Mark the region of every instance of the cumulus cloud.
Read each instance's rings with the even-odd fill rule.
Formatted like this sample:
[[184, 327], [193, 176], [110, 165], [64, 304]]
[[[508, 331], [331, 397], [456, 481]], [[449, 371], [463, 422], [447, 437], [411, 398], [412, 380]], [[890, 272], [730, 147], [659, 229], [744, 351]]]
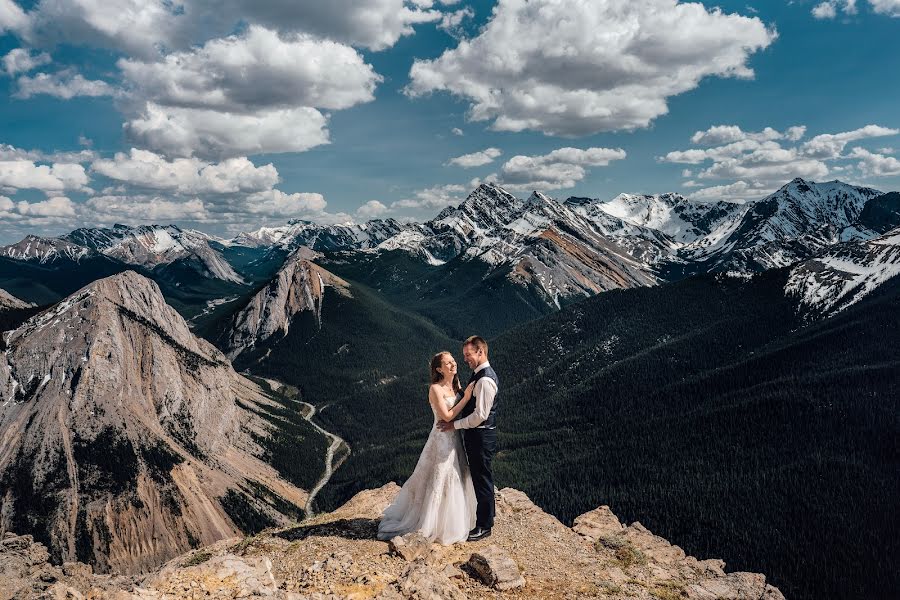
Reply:
[[852, 131], [833, 134], [823, 134], [815, 136], [803, 145], [803, 152], [808, 156], [824, 159], [835, 158], [839, 157], [847, 143], [863, 139], [877, 137], [897, 135], [900, 130], [888, 128], [876, 125], [869, 125]]
[[45, 52], [37, 52], [21, 48], [15, 48], [8, 53], [2, 58], [3, 70], [8, 76], [13, 76], [19, 73], [27, 72], [44, 65], [49, 64], [52, 60], [49, 54]]
[[253, 114], [237, 114], [213, 110], [165, 107], [149, 102], [144, 107], [140, 115], [125, 123], [124, 127], [128, 137], [137, 144], [174, 156], [226, 157], [262, 153], [301, 152], [330, 141], [326, 117], [315, 108], [303, 107], [257, 111]]
[[744, 181], [738, 181], [730, 184], [706, 187], [690, 194], [687, 197], [694, 200], [709, 201], [713, 201], [726, 200], [736, 202], [740, 202], [758, 199], [771, 193], [772, 189], [765, 185], [757, 183], [748, 183]]
[[900, 175], [900, 162], [897, 158], [876, 153], [873, 153], [861, 147], [854, 147], [848, 157], [861, 159], [857, 165], [861, 172], [867, 176], [893, 176]]
[[512, 190], [549, 190], [573, 187], [586, 176], [588, 167], [607, 166], [611, 161], [624, 159], [626, 154], [625, 150], [594, 147], [586, 149], [565, 147], [553, 151], [545, 155], [535, 156], [518, 155], [510, 158], [501, 168], [497, 182]]
[[[271, 0], [264, 2], [249, 0], [185, 0], [175, 3], [165, 0], [117, 0], [113, 17], [108, 4], [94, 0], [78, 2], [40, 2], [27, 14], [8, 0], [0, 0], [0, 29], [7, 22], [31, 43], [50, 45], [65, 43], [119, 50], [135, 56], [152, 57], [166, 50], [180, 50], [235, 31], [243, 24], [260, 24], [284, 33], [304, 32], [373, 50], [382, 50], [395, 44], [401, 37], [412, 34], [415, 24], [439, 21], [443, 12], [433, 9], [431, 2], [413, 2], [405, 0], [331, 0], [327, 2], [297, 2], [293, 0]], [[12, 6], [17, 12], [6, 17], [6, 6]]]
[[196, 198], [180, 201], [164, 197], [149, 195], [103, 195], [90, 198], [85, 204], [86, 211], [90, 216], [91, 222], [108, 223], [125, 221], [130, 222], [159, 222], [184, 220], [201, 222], [210, 220], [210, 216], [203, 201]]
[[699, 145], [705, 144], [709, 147], [672, 151], [659, 159], [664, 162], [708, 165], [696, 172], [684, 170], [683, 177], [696, 177], [682, 184], [686, 187], [702, 187], [699, 181], [724, 180], [732, 182], [702, 188], [691, 194], [691, 198], [743, 200], [761, 197], [794, 178], [821, 179], [833, 173], [846, 173], [846, 167], [832, 164], [836, 161], [859, 157], [858, 169], [865, 175], [879, 176], [893, 173], [893, 159], [857, 148], [849, 155], [842, 155], [847, 143], [864, 139], [900, 134], [900, 130], [874, 125], [870, 125], [851, 131], [816, 135], [803, 143], [799, 142], [806, 134], [806, 127], [801, 125], [791, 127], [782, 133], [769, 127], [757, 132], [746, 132], [735, 126], [719, 125], [694, 134], [690, 140]]
[[29, 20], [27, 14], [12, 0], [0, 0], [0, 35], [10, 30], [15, 32], [24, 30], [29, 25]]
[[377, 200], [369, 200], [357, 209], [356, 214], [358, 216], [365, 219], [370, 219], [382, 215], [388, 211], [388, 206]]
[[89, 180], [83, 166], [79, 164], [69, 163], [55, 163], [51, 165], [39, 165], [29, 160], [8, 160], [0, 162], [0, 188], [8, 190], [37, 189], [50, 193], [66, 190], [84, 190]]
[[18, 78], [18, 90], [13, 96], [20, 99], [26, 99], [36, 95], [44, 94], [67, 100], [78, 96], [97, 97], [114, 95], [115, 91], [113, 87], [105, 81], [97, 80], [87, 80], [80, 74], [69, 69], [50, 74], [46, 73], [38, 73], [33, 76], [22, 76]]
[[35, 162], [68, 163], [80, 163], [89, 162], [96, 158], [96, 154], [90, 150], [83, 150], [71, 152], [62, 151], [58, 152], [46, 152], [39, 150], [27, 150], [18, 148], [8, 144], [0, 144], [0, 161], [10, 161], [23, 160]]
[[251, 153], [302, 151], [328, 142], [327, 117], [317, 109], [339, 110], [373, 100], [375, 87], [382, 79], [357, 51], [346, 45], [301, 34], [286, 37], [259, 26], [251, 26], [243, 34], [209, 41], [200, 48], [170, 54], [157, 61], [123, 59], [118, 62], [137, 115], [125, 124], [126, 132], [141, 145], [169, 154], [211, 156], [233, 156]]
[[73, 203], [68, 197], [60, 196], [55, 196], [43, 201], [32, 202], [20, 201], [16, 204], [16, 208], [19, 213], [23, 215], [46, 217], [75, 217], [75, 209]]
[[249, 193], [271, 189], [280, 181], [277, 171], [271, 163], [257, 168], [247, 157], [227, 159], [219, 163], [210, 163], [194, 158], [182, 158], [169, 161], [153, 152], [132, 148], [129, 154], [118, 153], [111, 159], [97, 159], [90, 166], [94, 172], [135, 187], [162, 190], [171, 190], [183, 194], [222, 194]]
[[457, 127], [453, 127], [451, 131], [452, 134], [458, 136], [463, 136], [464, 134], [463, 130]]
[[694, 89], [705, 76], [752, 78], [754, 72], [746, 65], [749, 55], [770, 45], [777, 35], [757, 18], [724, 13], [719, 9], [706, 9], [701, 3], [679, 3], [674, 0], [611, 0], [601, 3], [590, 0], [531, 1], [499, 0], [489, 21], [476, 38], [464, 40], [434, 60], [417, 60], [412, 67], [407, 93], [413, 97], [442, 90], [470, 100], [469, 119], [492, 122], [492, 129], [504, 131], [536, 130], [555, 135], [578, 135], [646, 127], [655, 118], [667, 112], [667, 98]]
[[444, 13], [441, 17], [441, 19], [437, 26], [440, 29], [446, 32], [453, 37], [458, 38], [462, 36], [464, 32], [462, 25], [464, 20], [474, 18], [474, 12], [470, 7], [465, 7], [455, 11]]
[[391, 209], [440, 209], [450, 205], [455, 205], [460, 203], [465, 197], [467, 190], [464, 186], [456, 184], [446, 184], [427, 188], [415, 191], [412, 198], [407, 198], [392, 202]]
[[492, 147], [481, 151], [456, 157], [449, 160], [447, 164], [466, 168], [482, 166], [490, 163], [502, 154], [501, 150]]
[[900, 0], [869, 0], [869, 4], [871, 5], [874, 12], [896, 18], [900, 17]]
[[811, 12], [816, 19], [832, 19], [836, 17], [837, 11], [836, 1], [825, 1], [814, 6]]
[[373, 100], [375, 85], [382, 80], [356, 50], [346, 45], [301, 34], [285, 37], [259, 26], [251, 26], [244, 34], [210, 41], [201, 47], [190, 51], [173, 53], [158, 61], [143, 61], [135, 59], [121, 59], [118, 63], [126, 82], [137, 96], [157, 104], [176, 107], [214, 109], [229, 112], [244, 112], [264, 109], [309, 106], [326, 109], [342, 109]]

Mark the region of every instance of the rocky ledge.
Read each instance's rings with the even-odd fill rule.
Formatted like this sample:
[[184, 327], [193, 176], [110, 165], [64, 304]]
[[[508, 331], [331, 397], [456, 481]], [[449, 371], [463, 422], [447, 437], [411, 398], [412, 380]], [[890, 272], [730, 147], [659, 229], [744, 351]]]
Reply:
[[510, 488], [497, 491], [497, 521], [492, 536], [482, 541], [448, 546], [432, 545], [415, 533], [386, 543], [375, 539], [379, 515], [400, 489], [393, 483], [379, 489], [361, 492], [337, 510], [286, 528], [270, 529], [252, 537], [229, 539], [185, 554], [168, 562], [159, 571], [143, 576], [122, 577], [93, 574], [89, 566], [78, 563], [51, 566], [46, 549], [28, 536], [6, 535], [0, 542], [0, 600], [12, 598], [151, 600], [216, 598], [227, 599], [263, 597], [282, 600], [329, 600], [375, 598], [386, 600], [414, 599], [425, 600], [479, 598], [611, 598], [721, 600], [783, 600], [783, 595], [760, 574], [743, 572], [726, 573], [721, 559], [698, 560], [636, 523], [625, 527], [605, 505], [583, 515], [569, 528], [534, 505], [524, 493]]

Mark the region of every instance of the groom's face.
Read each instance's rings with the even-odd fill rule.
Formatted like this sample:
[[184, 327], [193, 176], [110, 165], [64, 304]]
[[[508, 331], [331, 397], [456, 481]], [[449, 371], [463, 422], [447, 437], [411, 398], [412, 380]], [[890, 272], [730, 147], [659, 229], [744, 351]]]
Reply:
[[475, 369], [482, 361], [481, 355], [482, 353], [476, 349], [474, 345], [467, 344], [463, 346], [463, 357], [465, 362], [471, 369]]

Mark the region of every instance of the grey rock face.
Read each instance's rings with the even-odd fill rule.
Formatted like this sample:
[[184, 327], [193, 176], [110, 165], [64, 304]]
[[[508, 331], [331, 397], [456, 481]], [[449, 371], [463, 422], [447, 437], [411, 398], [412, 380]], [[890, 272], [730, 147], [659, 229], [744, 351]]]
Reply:
[[272, 523], [287, 522], [287, 518], [243, 490], [260, 484], [296, 506], [303, 506], [307, 494], [281, 479], [273, 468], [258, 458], [265, 454], [253, 436], [268, 436], [272, 427], [251, 411], [238, 406], [256, 407], [271, 402], [254, 384], [236, 374], [223, 354], [207, 342], [194, 337], [181, 317], [167, 305], [155, 283], [130, 271], [90, 284], [5, 335], [6, 350], [0, 358], [0, 530], [33, 534], [46, 545], [54, 561], [80, 560], [91, 563], [97, 571], [143, 572], [197, 544], [207, 544], [239, 532], [221, 498], [237, 496], [246, 509], [266, 516]]
[[33, 304], [23, 301], [2, 289], [0, 289], [0, 311], [8, 309], [19, 309], [34, 306]]
[[234, 358], [247, 349], [267, 340], [276, 334], [287, 335], [293, 316], [304, 311], [312, 311], [319, 320], [326, 287], [331, 287], [339, 293], [349, 295], [349, 284], [311, 261], [317, 254], [302, 246], [289, 258], [268, 285], [257, 293], [245, 308], [235, 316], [227, 344], [229, 357]]

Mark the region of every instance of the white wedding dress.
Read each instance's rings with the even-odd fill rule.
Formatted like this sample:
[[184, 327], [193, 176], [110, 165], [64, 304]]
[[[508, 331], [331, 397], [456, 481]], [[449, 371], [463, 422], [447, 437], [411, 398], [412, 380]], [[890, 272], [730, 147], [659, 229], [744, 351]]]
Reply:
[[[378, 529], [378, 539], [388, 540], [396, 536], [417, 531], [431, 541], [447, 545], [466, 540], [469, 532], [475, 526], [476, 514], [476, 498], [459, 430], [443, 432], [433, 426], [412, 474], [404, 484], [391, 505], [385, 510]], [[453, 397], [444, 397], [449, 409], [457, 400]], [[439, 421], [435, 412], [435, 425]]]

